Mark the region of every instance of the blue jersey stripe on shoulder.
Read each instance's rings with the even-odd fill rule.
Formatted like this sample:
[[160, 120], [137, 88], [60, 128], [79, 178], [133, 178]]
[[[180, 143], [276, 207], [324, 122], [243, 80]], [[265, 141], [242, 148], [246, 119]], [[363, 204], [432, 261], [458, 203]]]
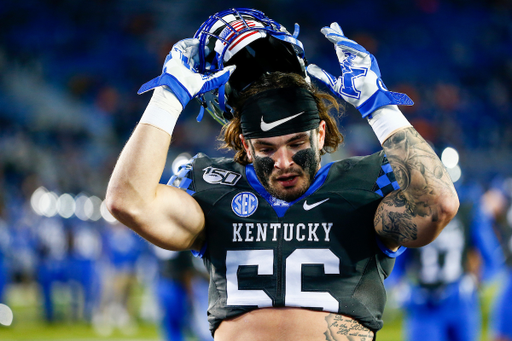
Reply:
[[179, 185], [179, 188], [184, 188], [188, 189], [188, 188], [192, 182], [192, 179], [188, 178], [183, 178]]
[[385, 164], [384, 165], [383, 163], [382, 168], [385, 173], [389, 173], [393, 172], [391, 165], [388, 163]]
[[374, 192], [380, 196], [383, 197], [387, 195], [391, 192], [400, 188], [399, 184], [396, 180], [393, 170], [385, 154], [382, 162], [381, 169], [378, 177], [374, 186]]
[[190, 188], [193, 182], [190, 176], [192, 173], [193, 168], [192, 164], [194, 160], [199, 156], [197, 155], [194, 156], [185, 163], [178, 168], [177, 174], [172, 175], [167, 184], [168, 185], [185, 190], [185, 191], [191, 195], [196, 192]]

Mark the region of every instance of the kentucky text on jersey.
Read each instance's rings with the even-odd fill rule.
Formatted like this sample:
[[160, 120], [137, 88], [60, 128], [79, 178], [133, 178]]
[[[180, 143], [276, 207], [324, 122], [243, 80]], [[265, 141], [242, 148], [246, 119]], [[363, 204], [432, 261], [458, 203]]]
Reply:
[[330, 233], [333, 223], [322, 222], [324, 223], [297, 223], [299, 224], [290, 223], [233, 223], [233, 242], [255, 242], [278, 241], [278, 231], [283, 228], [283, 237], [284, 241], [290, 241], [295, 240], [300, 242], [304, 241], [315, 242], [321, 241], [328, 242], [330, 241]]

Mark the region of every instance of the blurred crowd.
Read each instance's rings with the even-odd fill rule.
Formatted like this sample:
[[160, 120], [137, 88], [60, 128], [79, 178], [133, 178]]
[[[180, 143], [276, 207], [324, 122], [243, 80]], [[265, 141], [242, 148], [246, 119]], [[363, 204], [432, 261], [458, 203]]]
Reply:
[[[142, 114], [150, 95], [136, 96], [139, 86], [160, 73], [162, 62], [174, 43], [193, 34], [207, 16], [234, 5], [226, 0], [215, 4], [199, 0], [27, 0], [0, 2], [0, 219], [0, 258], [2, 262], [0, 289], [25, 281], [37, 281], [41, 288], [45, 319], [54, 320], [49, 290], [54, 279], [77, 282], [86, 300], [80, 316], [91, 321], [104, 300], [102, 293], [119, 267], [136, 273], [137, 264], [155, 264], [155, 273], [163, 272], [157, 254], [143, 241], [121, 226], [103, 221], [83, 221], [79, 219], [37, 216], [28, 204], [31, 196], [41, 185], [57, 193], [86, 193], [102, 198], [116, 157]], [[419, 132], [437, 148], [452, 147], [458, 151], [463, 175], [460, 181], [480, 188], [480, 196], [492, 189], [502, 190], [503, 180], [512, 175], [512, 2], [504, 0], [395, 0], [329, 1], [280, 0], [271, 2], [253, 1], [245, 5], [260, 10], [292, 31], [294, 23], [299, 23], [307, 59], [334, 74], [339, 74], [339, 67], [331, 44], [322, 39], [319, 29], [337, 20], [348, 37], [357, 41], [376, 56], [388, 88], [408, 94], [416, 104], [402, 110]], [[172, 174], [170, 164], [181, 152], [218, 154], [216, 138], [221, 127], [208, 116], [197, 124], [198, 103], [191, 103], [185, 110], [175, 131], [167, 170], [161, 180], [166, 183]], [[339, 121], [347, 140], [339, 156], [371, 153], [379, 148], [378, 141], [357, 114], [349, 112]], [[124, 261], [116, 258], [115, 244], [126, 247]], [[130, 278], [118, 285], [129, 287]], [[0, 302], [8, 300], [3, 290]]]

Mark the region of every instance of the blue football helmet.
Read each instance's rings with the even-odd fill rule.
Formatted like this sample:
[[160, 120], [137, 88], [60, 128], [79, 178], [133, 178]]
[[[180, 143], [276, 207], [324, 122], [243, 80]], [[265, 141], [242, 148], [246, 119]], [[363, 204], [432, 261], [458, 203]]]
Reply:
[[284, 26], [269, 18], [261, 11], [245, 8], [234, 8], [214, 14], [202, 24], [193, 37], [200, 40], [198, 71], [202, 73], [217, 72], [225, 66], [236, 65], [237, 67], [226, 85], [198, 97], [202, 106], [198, 120], [201, 119], [205, 108], [215, 120], [224, 125], [233, 117], [232, 105], [241, 91], [258, 79], [263, 74], [276, 71], [297, 73], [308, 79], [305, 69], [307, 63], [305, 56], [303, 45], [297, 38], [299, 31], [299, 25], [295, 24], [294, 34], [289, 33]]

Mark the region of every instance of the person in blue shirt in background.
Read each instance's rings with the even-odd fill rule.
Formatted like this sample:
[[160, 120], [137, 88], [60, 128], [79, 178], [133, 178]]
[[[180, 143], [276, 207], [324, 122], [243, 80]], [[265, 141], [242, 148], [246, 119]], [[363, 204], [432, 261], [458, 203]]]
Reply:
[[481, 198], [483, 192], [480, 186], [473, 184], [455, 184], [462, 204], [456, 216], [445, 228], [436, 240], [423, 248], [409, 249], [398, 259], [391, 280], [400, 305], [404, 310], [404, 340], [413, 341], [478, 341], [481, 333], [481, 313], [478, 290], [480, 283], [494, 277], [500, 263], [498, 242], [492, 228], [492, 219], [482, 208]]
[[0, 201], [0, 303], [5, 303], [5, 290], [7, 286], [11, 279], [10, 276], [9, 265], [9, 260], [11, 249], [11, 238], [7, 223], [3, 218], [4, 213], [3, 207]]
[[101, 294], [101, 279], [99, 267], [102, 251], [101, 236], [95, 224], [90, 222], [85, 222], [78, 219], [73, 219], [69, 228], [70, 238], [69, 265], [69, 278], [72, 284], [73, 313], [76, 320], [82, 318], [86, 321], [92, 321], [93, 314], [99, 306]]
[[146, 250], [147, 244], [134, 233], [127, 229], [122, 225], [117, 222], [113, 224], [106, 224], [102, 231], [102, 239], [103, 251], [106, 262], [102, 275], [102, 295], [99, 313], [93, 315], [93, 324], [97, 332], [103, 335], [109, 335], [113, 332], [114, 328], [118, 328], [123, 334], [131, 334], [138, 328], [134, 318], [136, 305], [135, 306], [133, 291], [138, 283], [137, 272], [137, 263]]
[[486, 211], [494, 218], [494, 230], [497, 235], [501, 245], [502, 254], [504, 258], [504, 270], [501, 278], [499, 293], [496, 295], [490, 316], [490, 327], [493, 341], [512, 341], [512, 302], [512, 178], [498, 178], [493, 181], [491, 188], [484, 194], [483, 200]]
[[192, 253], [187, 251], [170, 251], [153, 246], [153, 251], [158, 260], [158, 275], [155, 284], [155, 293], [160, 309], [160, 322], [163, 335], [167, 341], [185, 341], [190, 334], [202, 341], [212, 340], [205, 318], [208, 300], [207, 295], [208, 289], [206, 281], [206, 286], [200, 286], [200, 282], [205, 280], [200, 276], [207, 275], [205, 270], [200, 269], [205, 267], [202, 263], [196, 268]]
[[53, 217], [51, 218], [43, 218], [37, 227], [35, 241], [36, 239], [37, 263], [36, 272], [37, 282], [39, 283], [43, 297], [44, 315], [47, 322], [51, 323], [63, 318], [62, 314], [55, 314], [54, 290], [57, 290], [56, 284], [63, 285], [68, 282], [68, 270], [69, 262], [68, 255], [69, 247], [68, 232], [60, 218]]

